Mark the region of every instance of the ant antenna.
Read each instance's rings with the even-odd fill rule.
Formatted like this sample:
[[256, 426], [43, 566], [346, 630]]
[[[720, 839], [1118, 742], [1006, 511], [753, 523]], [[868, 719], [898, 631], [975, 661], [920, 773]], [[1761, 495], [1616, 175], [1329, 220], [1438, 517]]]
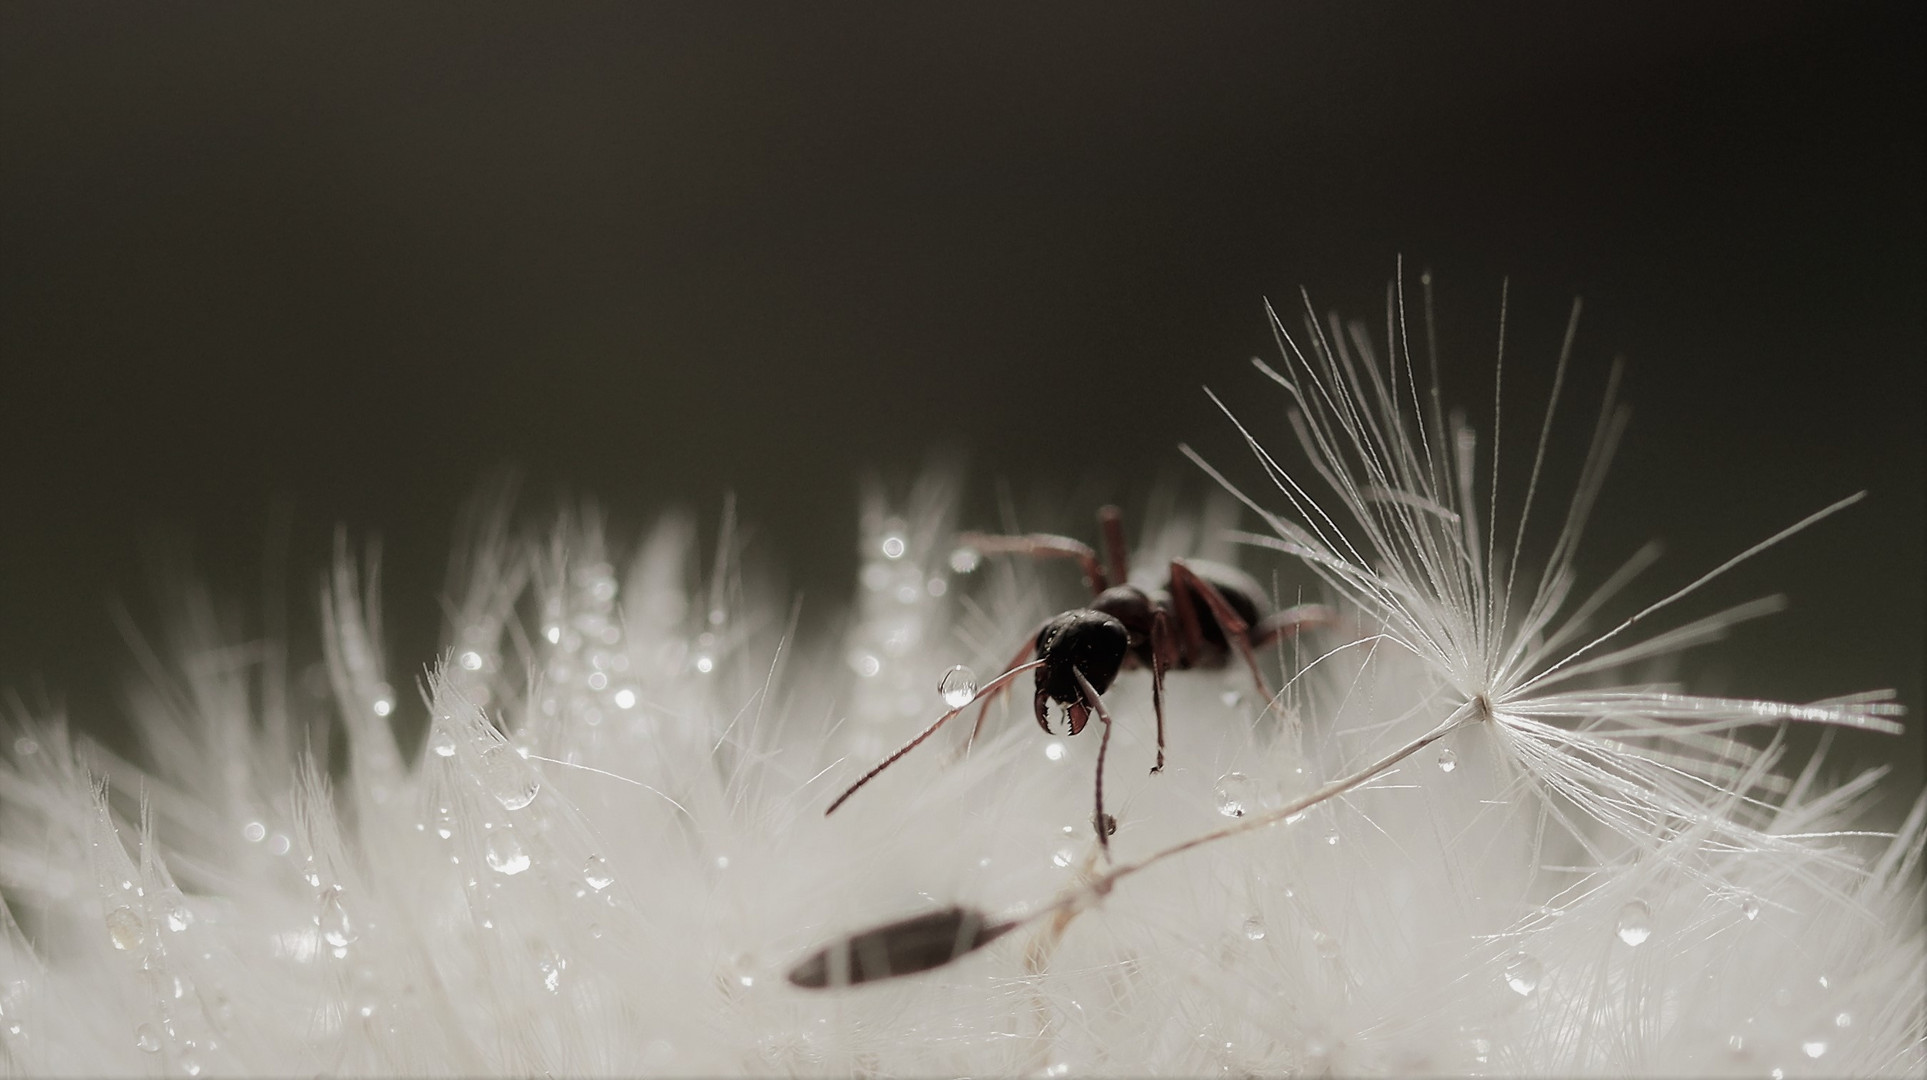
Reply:
[[[933, 734], [945, 723], [970, 707], [976, 701], [975, 697], [970, 701], [947, 711], [931, 725], [873, 768], [841, 794], [825, 811], [825, 817], [832, 813], [858, 790], [886, 768], [912, 750]], [[1046, 661], [1037, 660], [1014, 667], [986, 683], [978, 692], [978, 697], [999, 690], [1021, 673], [1042, 667]]]

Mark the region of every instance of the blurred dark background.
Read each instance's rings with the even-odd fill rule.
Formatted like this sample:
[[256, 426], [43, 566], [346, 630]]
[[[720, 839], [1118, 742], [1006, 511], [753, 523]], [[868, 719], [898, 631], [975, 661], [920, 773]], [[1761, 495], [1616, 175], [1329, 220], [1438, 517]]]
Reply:
[[[143, 619], [154, 553], [191, 547], [198, 572], [233, 596], [287, 588], [291, 621], [305, 625], [336, 522], [383, 540], [392, 658], [403, 677], [433, 655], [446, 552], [459, 507], [491, 467], [522, 466], [532, 504], [592, 493], [632, 528], [672, 504], [714, 521], [726, 488], [813, 618], [833, 619], [853, 575], [857, 478], [869, 469], [907, 479], [933, 449], [968, 453], [971, 516], [990, 524], [995, 486], [1059, 493], [1077, 515], [1173, 476], [1196, 498], [1206, 486], [1174, 450], [1181, 439], [1254, 480], [1238, 440], [1198, 388], [1218, 388], [1283, 452], [1282, 399], [1245, 362], [1273, 352], [1261, 304], [1314, 301], [1377, 324], [1396, 257], [1437, 272], [1448, 396], [1486, 412], [1501, 280], [1512, 280], [1506, 416], [1515, 452], [1529, 447], [1571, 297], [1587, 300], [1563, 430], [1581, 444], [1610, 358], [1624, 355], [1635, 423], [1590, 536], [1596, 574], [1654, 535], [1670, 550], [1641, 595], [1656, 596], [1836, 497], [1867, 487], [1870, 500], [1748, 565], [1682, 615], [1783, 588], [1793, 608], [1690, 664], [1695, 687], [1804, 699], [1886, 685], [1922, 706], [1922, 82], [1920, 5], [957, 5], [11, 4], [0, 7], [0, 685], [107, 727], [134, 662], [108, 611], [123, 601]], [[1857, 761], [1891, 758], [1918, 785], [1920, 740], [1845, 739]]]

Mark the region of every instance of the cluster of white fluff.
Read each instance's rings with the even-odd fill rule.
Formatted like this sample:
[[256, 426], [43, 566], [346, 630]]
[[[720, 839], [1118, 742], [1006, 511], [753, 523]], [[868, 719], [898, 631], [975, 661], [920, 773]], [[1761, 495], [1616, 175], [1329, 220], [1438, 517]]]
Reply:
[[[1277, 369], [1307, 464], [1258, 455], [1276, 490], [1249, 500], [1267, 526], [1257, 538], [1316, 571], [1345, 620], [1270, 650], [1277, 705], [1266, 710], [1239, 666], [1168, 680], [1169, 767], [1154, 777], [1149, 675], [1126, 672], [1104, 696], [1117, 720], [1105, 777], [1115, 865], [1100, 859], [1091, 824], [1095, 737], [1045, 737], [1028, 716], [1028, 675], [967, 756], [968, 714], [824, 817], [831, 798], [946, 708], [936, 689], [952, 664], [993, 676], [1040, 618], [1079, 600], [1066, 568], [957, 552], [952, 488], [939, 478], [863, 515], [861, 580], [844, 640], [796, 647], [789, 607], [744, 589], [732, 530], [703, 558], [687, 521], [665, 520], [620, 567], [593, 515], [569, 515], [539, 544], [491, 519], [465, 553], [445, 651], [423, 683], [433, 725], [419, 748], [399, 744], [390, 722], [417, 675], [384, 652], [368, 568], [343, 555], [324, 592], [331, 703], [292, 693], [261, 657], [190, 617], [138, 722], [145, 760], [125, 762], [49, 717], [20, 717], [0, 777], [0, 1043], [8, 1071], [33, 1075], [1094, 1074], [1916, 1074], [1927, 1067], [1920, 802], [1894, 835], [1853, 831], [1878, 774], [1827, 790], [1819, 766], [1728, 738], [1735, 726], [1802, 721], [1886, 728], [1895, 710], [1876, 694], [1801, 706], [1695, 697], [1628, 678], [1768, 605], [1682, 621], [1667, 601], [1602, 618], [1641, 557], [1594, 601], [1573, 591], [1572, 550], [1620, 425], [1608, 406], [1575, 497], [1549, 509], [1538, 464], [1500, 516], [1471, 430], [1447, 418], [1397, 325], [1389, 358], [1312, 321]], [[875, 925], [957, 905], [1028, 923], [923, 975], [809, 990], [784, 977], [801, 958]], [[1236, 557], [1223, 523], [1178, 518], [1137, 539], [1139, 584], [1156, 587], [1171, 556]], [[1422, 740], [1421, 748], [1330, 798], [1304, 797]], [[1537, 521], [1559, 537], [1544, 564], [1511, 565]], [[1274, 550], [1246, 565], [1310, 580]]]

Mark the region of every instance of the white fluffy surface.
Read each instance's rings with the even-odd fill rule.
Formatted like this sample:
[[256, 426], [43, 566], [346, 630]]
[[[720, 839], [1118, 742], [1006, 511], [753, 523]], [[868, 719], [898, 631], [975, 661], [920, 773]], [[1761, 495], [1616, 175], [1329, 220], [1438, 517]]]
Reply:
[[[1260, 497], [1275, 544], [1319, 568], [1352, 629], [1314, 632], [1269, 656], [1274, 684], [1327, 651], [1265, 720], [1241, 670], [1177, 674], [1169, 681], [1169, 767], [1153, 777], [1149, 675], [1128, 672], [1105, 697], [1118, 718], [1106, 775], [1120, 863], [1276, 808], [1462, 714], [1457, 728], [1364, 786], [1292, 819], [1178, 854], [1119, 882], [1050, 941], [1040, 922], [922, 976], [814, 992], [787, 983], [789, 965], [844, 933], [957, 903], [999, 914], [1037, 910], [1103, 872], [1089, 824], [1097, 721], [1079, 738], [1045, 737], [1027, 715], [1028, 675], [987, 740], [960, 759], [968, 714], [824, 818], [836, 793], [941, 712], [938, 679], [957, 662], [989, 679], [1040, 617], [1078, 602], [1074, 572], [999, 558], [957, 574], [951, 492], [940, 479], [866, 513], [854, 616], [842, 641], [793, 643], [782, 598], [745, 593], [732, 540], [702, 557], [687, 522], [665, 521], [618, 567], [593, 517], [564, 519], [541, 544], [484, 528], [461, 562], [468, 581], [428, 687], [435, 727], [419, 750], [402, 751], [387, 720], [424, 657], [389, 667], [370, 598], [345, 557], [326, 590], [334, 714], [307, 715], [271, 671], [194, 619], [178, 641], [167, 683], [138, 715], [145, 759], [122, 762], [48, 718], [21, 717], [0, 784], [0, 879], [10, 911], [0, 943], [0, 1043], [9, 1072], [36, 1075], [1424, 1074], [1917, 1075], [1927, 1066], [1919, 804], [1896, 837], [1852, 832], [1876, 775], [1827, 791], [1819, 770], [1725, 740], [1733, 724], [1811, 721], [1881, 727], [1891, 712], [1869, 697], [1802, 709], [1607, 688], [1753, 611], [1697, 626], [1665, 607], [1609, 643], [1612, 648], [1690, 627], [1570, 683], [1532, 680], [1641, 605], [1559, 636], [1568, 602], [1555, 558], [1552, 613], [1531, 619], [1541, 567], [1508, 573], [1509, 518], [1492, 553], [1464, 528], [1487, 497], [1456, 491], [1455, 433], [1426, 412], [1410, 363], [1320, 349], [1315, 337], [1282, 368], [1321, 472], [1275, 449], [1293, 480]], [[1220, 522], [1179, 519], [1136, 539], [1144, 585], [1172, 554], [1237, 559]], [[1244, 548], [1245, 565], [1264, 575], [1287, 556]], [[1565, 503], [1536, 510], [1558, 530]]]

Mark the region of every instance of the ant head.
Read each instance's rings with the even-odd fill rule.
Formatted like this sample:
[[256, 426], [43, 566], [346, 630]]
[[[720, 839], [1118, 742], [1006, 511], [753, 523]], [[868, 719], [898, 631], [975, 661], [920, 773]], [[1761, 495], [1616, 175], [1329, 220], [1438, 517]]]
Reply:
[[1035, 655], [1045, 663], [1036, 670], [1035, 716], [1042, 730], [1052, 734], [1046, 712], [1048, 701], [1054, 700], [1066, 706], [1072, 736], [1079, 733], [1088, 721], [1091, 703], [1084, 701], [1073, 672], [1079, 670], [1100, 694], [1112, 684], [1125, 658], [1130, 638], [1124, 624], [1114, 617], [1096, 610], [1080, 609], [1063, 613], [1050, 621], [1038, 635]]

